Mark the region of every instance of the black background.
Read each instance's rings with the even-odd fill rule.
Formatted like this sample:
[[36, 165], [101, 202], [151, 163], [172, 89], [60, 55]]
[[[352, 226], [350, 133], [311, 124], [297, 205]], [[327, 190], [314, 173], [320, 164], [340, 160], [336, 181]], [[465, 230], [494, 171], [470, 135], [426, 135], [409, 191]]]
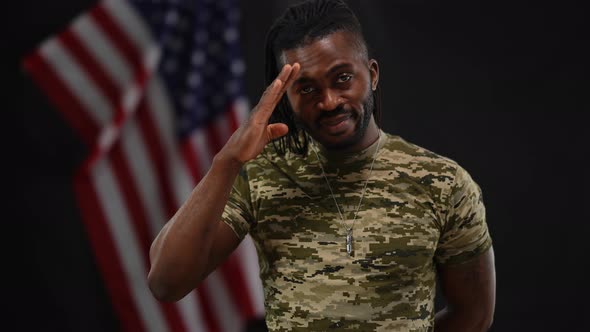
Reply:
[[[580, 5], [570, 2], [445, 2], [400, 0], [364, 1], [349, 1], [364, 26], [365, 35], [380, 66], [385, 130], [453, 159], [466, 168], [483, 189], [496, 256], [497, 302], [493, 331], [589, 331], [588, 241], [590, 228], [588, 160], [590, 156], [588, 126], [588, 42], [586, 14]], [[71, 189], [71, 175], [87, 152], [54, 108], [20, 68], [19, 59], [52, 34], [67, 26], [71, 19], [96, 2], [87, 0], [63, 0], [55, 2], [21, 2], [3, 13], [10, 65], [9, 76], [4, 75], [8, 114], [3, 127], [3, 203], [5, 214], [2, 245], [5, 314], [0, 329], [59, 331], [117, 331], [118, 325], [91, 254]], [[247, 92], [253, 105], [263, 89], [263, 43], [266, 30], [289, 1], [242, 1], [242, 40], [247, 69]]]

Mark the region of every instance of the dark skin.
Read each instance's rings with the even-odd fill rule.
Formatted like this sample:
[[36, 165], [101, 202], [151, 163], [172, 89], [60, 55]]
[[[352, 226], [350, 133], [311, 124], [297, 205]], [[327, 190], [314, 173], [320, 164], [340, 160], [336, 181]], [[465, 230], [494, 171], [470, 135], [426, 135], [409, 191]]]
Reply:
[[438, 265], [438, 276], [442, 291], [447, 301], [446, 307], [435, 315], [435, 332], [452, 331], [487, 331], [492, 323], [495, 305], [495, 291], [496, 285], [493, 248], [490, 248], [483, 254], [463, 264], [443, 266]]
[[[299, 63], [301, 67], [300, 75], [286, 93], [297, 119], [314, 139], [330, 150], [349, 152], [359, 151], [367, 147], [377, 140], [379, 131], [372, 115], [372, 110], [366, 110], [365, 105], [368, 98], [372, 98], [371, 92], [377, 87], [379, 76], [379, 70], [377, 60], [367, 58], [364, 51], [348, 46], [352, 43], [350, 33], [336, 32], [307, 46], [284, 51], [282, 58], [286, 63]], [[371, 117], [364, 117], [368, 111]]]
[[[150, 288], [158, 299], [168, 301], [178, 301], [192, 290], [227, 257], [239, 244], [239, 240], [230, 227], [219, 221], [235, 178], [244, 163], [255, 158], [272, 139], [285, 135], [289, 129], [283, 124], [268, 124], [270, 116], [281, 97], [286, 94], [298, 120], [312, 137], [329, 150], [352, 152], [359, 151], [371, 145], [378, 137], [379, 130], [372, 115], [372, 110], [367, 110], [367, 101], [378, 82], [379, 72], [377, 61], [368, 58], [363, 50], [350, 46], [353, 36], [346, 32], [336, 32], [297, 49], [283, 51], [282, 58], [285, 64], [277, 78], [267, 89], [254, 109], [248, 121], [239, 128], [216, 156], [210, 169], [187, 200], [162, 230], [154, 241], [150, 251], [151, 267], [148, 277]], [[493, 248], [463, 264], [437, 266], [440, 285], [448, 305], [435, 316], [435, 331], [486, 331], [491, 324], [495, 305], [495, 274]]]
[[148, 284], [155, 297], [163, 301], [176, 301], [181, 299], [194, 289], [210, 273], [235, 250], [240, 241], [231, 228], [221, 221], [221, 216], [233, 184], [243, 164], [259, 155], [264, 147], [273, 139], [283, 136], [289, 131], [285, 124], [269, 124], [269, 119], [278, 102], [299, 72], [300, 64], [291, 65], [285, 65], [275, 81], [266, 89], [257, 105], [252, 111], [248, 120], [237, 129], [225, 145], [215, 157], [209, 170], [177, 212], [166, 224], [151, 245], [150, 252], [151, 267], [148, 276]]

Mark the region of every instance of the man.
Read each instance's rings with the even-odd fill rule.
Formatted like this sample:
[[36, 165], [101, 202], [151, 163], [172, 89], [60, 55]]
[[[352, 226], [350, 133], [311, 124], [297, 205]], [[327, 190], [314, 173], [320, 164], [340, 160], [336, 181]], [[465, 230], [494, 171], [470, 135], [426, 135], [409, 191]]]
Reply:
[[[336, 329], [368, 331], [485, 331], [491, 324], [495, 301], [495, 278], [493, 256], [480, 190], [465, 170], [452, 161], [380, 130], [377, 124], [379, 68], [376, 60], [369, 58], [359, 21], [341, 0], [306, 1], [290, 8], [275, 23], [268, 34], [266, 47], [268, 87], [246, 123], [239, 128], [216, 156], [209, 171], [174, 217], [165, 226], [152, 245], [149, 284], [155, 296], [162, 300], [178, 300], [194, 288], [231, 253], [249, 232], [258, 250], [265, 296], [267, 326], [272, 331], [304, 330], [317, 331]], [[437, 278], [447, 301], [447, 308], [434, 315], [434, 301]]]

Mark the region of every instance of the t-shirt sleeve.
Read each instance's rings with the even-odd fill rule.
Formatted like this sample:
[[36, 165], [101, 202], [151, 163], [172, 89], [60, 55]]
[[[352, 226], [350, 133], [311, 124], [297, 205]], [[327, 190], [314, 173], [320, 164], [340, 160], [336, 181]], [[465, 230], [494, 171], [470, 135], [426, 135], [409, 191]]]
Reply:
[[485, 252], [491, 246], [492, 242], [488, 229], [486, 221], [485, 208], [480, 187], [476, 184], [468, 173], [463, 168], [459, 167], [456, 174], [454, 183], [451, 188], [448, 198], [446, 220], [439, 241], [435, 256], [436, 262], [440, 264], [455, 264], [467, 261]]
[[252, 210], [250, 190], [247, 176], [245, 171], [243, 169], [236, 178], [227, 203], [222, 214], [222, 221], [226, 223], [236, 234], [240, 240], [243, 240], [250, 230], [250, 226], [254, 220]]

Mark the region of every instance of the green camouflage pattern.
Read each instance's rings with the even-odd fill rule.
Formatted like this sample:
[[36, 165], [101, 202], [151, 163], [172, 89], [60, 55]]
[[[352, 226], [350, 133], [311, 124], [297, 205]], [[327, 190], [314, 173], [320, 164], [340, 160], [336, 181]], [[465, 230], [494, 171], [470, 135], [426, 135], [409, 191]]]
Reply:
[[[222, 217], [240, 238], [251, 235], [257, 248], [265, 296], [266, 318], [269, 331], [324, 331], [333, 329], [363, 331], [432, 331], [434, 323], [434, 300], [436, 288], [436, 264], [454, 264], [463, 262], [484, 252], [491, 246], [480, 189], [465, 170], [453, 161], [407, 142], [401, 138], [381, 132], [382, 140], [354, 228], [354, 257], [347, 256], [345, 239], [346, 233], [315, 154], [311, 148], [306, 156], [288, 153], [284, 156], [276, 155], [271, 143], [258, 158], [246, 164], [237, 179]], [[346, 219], [346, 225], [350, 227], [377, 145], [376, 143], [356, 155], [333, 155], [315, 145], [337, 200]]]

